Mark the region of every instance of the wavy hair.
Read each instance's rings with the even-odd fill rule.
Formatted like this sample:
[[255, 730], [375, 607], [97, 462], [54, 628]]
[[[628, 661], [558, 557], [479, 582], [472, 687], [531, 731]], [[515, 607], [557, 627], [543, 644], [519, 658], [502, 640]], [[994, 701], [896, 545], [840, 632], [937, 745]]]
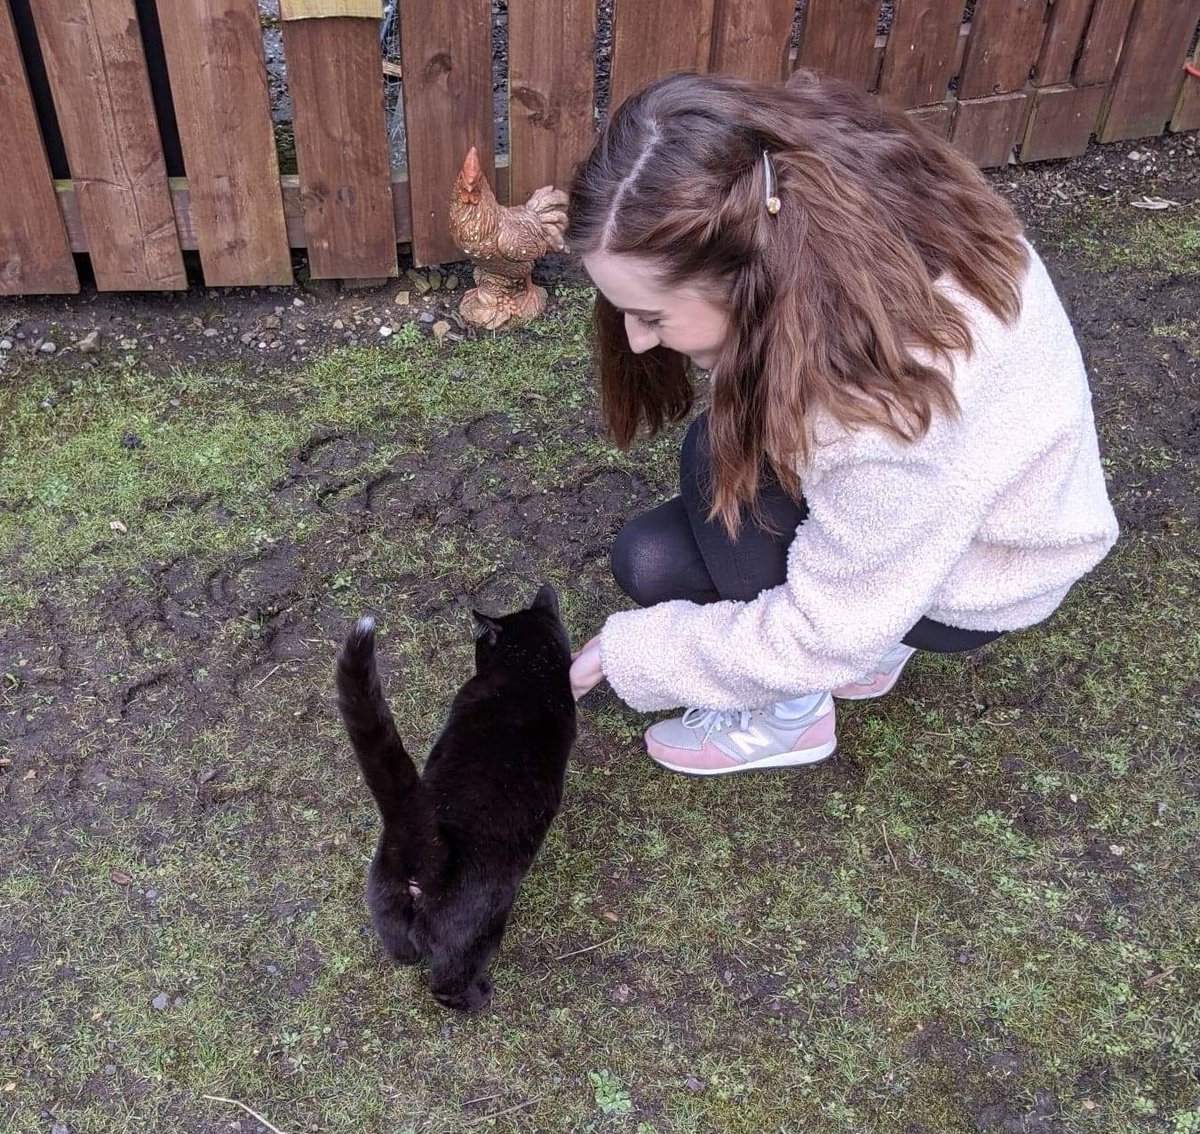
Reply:
[[[785, 87], [712, 76], [676, 75], [654, 83], [627, 99], [608, 121], [575, 176], [570, 196], [568, 240], [573, 251], [637, 255], [657, 266], [660, 286], [693, 285], [728, 310], [731, 331], [711, 372], [709, 427], [713, 472], [713, 515], [736, 535], [744, 505], [753, 503], [765, 463], [797, 497], [801, 470], [811, 454], [814, 413], [821, 410], [844, 428], [878, 427], [911, 442], [926, 432], [936, 412], [953, 415], [958, 409], [948, 371], [951, 353], [973, 350], [968, 318], [933, 282], [946, 273], [1004, 322], [1016, 319], [1028, 257], [1016, 216], [971, 163], [906, 116], [847, 86], [798, 71]], [[617, 445], [628, 448], [642, 426], [653, 432], [687, 415], [695, 398], [684, 357], [661, 346], [637, 355], [629, 347], [621, 314], [599, 293], [594, 307], [594, 348], [604, 419]], [[763, 150], [770, 153], [782, 207], [776, 216], [767, 210]]]

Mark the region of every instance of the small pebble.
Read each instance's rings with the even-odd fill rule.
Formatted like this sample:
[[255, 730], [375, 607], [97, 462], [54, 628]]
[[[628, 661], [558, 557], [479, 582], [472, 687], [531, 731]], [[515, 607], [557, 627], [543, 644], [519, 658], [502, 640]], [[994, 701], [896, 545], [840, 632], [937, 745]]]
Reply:
[[427, 325], [436, 322], [436, 317], [432, 312], [422, 311], [418, 317], [419, 322]]
[[445, 280], [445, 288], [451, 291], [455, 290], [459, 284], [458, 276], [452, 273], [447, 276]]
[[39, 351], [46, 354], [53, 354], [57, 349], [56, 344], [52, 341], [47, 340], [40, 345]]
[[0, 340], [0, 350], [7, 351], [11, 350], [13, 347], [13, 343], [11, 339], [5, 338]]
[[343, 330], [345, 326], [344, 322], [340, 318], [334, 320], [332, 324], [332, 329], [339, 331]]
[[392, 327], [385, 325], [379, 326], [379, 335], [384, 338], [390, 337], [393, 333]]
[[439, 342], [443, 340], [451, 330], [451, 324], [444, 320], [434, 323], [431, 329], [435, 337]]
[[216, 337], [219, 333], [218, 329], [213, 327], [208, 327], [203, 332], [204, 337], [211, 338]]
[[98, 330], [92, 330], [78, 342], [77, 349], [83, 353], [93, 353], [99, 350], [99, 334]]
[[70, 1134], [68, 1126], [61, 1123], [55, 1123], [51, 1128], [51, 1134]]
[[165, 992], [161, 992], [152, 999], [152, 1006], [155, 1010], [162, 1011], [166, 1009], [170, 1001], [169, 997]]
[[156, 889], [148, 889], [145, 893], [146, 898], [151, 901], [156, 900], [158, 896]]
[[303, 300], [297, 297], [293, 299], [292, 303], [293, 307], [301, 308], [305, 306], [305, 304]]
[[281, 321], [278, 315], [271, 315], [266, 317], [263, 321], [264, 326], [269, 329], [278, 329], [281, 325]]

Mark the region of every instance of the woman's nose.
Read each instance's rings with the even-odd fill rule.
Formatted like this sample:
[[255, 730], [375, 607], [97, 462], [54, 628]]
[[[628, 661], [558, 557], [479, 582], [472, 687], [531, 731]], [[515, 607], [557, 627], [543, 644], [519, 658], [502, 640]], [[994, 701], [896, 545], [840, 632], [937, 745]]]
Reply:
[[633, 316], [625, 315], [625, 328], [631, 350], [635, 353], [642, 353], [658, 345], [659, 340], [654, 331], [643, 324]]

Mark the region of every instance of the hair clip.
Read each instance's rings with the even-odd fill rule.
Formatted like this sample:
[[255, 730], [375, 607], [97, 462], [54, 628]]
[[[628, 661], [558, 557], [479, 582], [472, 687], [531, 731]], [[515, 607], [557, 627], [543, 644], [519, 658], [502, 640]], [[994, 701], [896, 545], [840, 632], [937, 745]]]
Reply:
[[764, 178], [766, 197], [765, 202], [768, 213], [773, 216], [779, 213], [781, 209], [781, 200], [777, 194], [778, 190], [775, 172], [768, 153], [764, 148], [763, 152]]

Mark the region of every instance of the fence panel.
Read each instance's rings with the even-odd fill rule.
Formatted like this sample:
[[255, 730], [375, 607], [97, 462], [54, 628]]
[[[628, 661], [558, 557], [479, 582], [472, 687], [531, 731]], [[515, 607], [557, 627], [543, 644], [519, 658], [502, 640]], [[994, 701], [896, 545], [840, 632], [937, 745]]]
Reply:
[[1191, 58], [1191, 66], [1194, 73], [1187, 73], [1177, 102], [1174, 108], [1170, 127], [1173, 131], [1200, 130], [1200, 45]]
[[951, 78], [955, 72], [962, 12], [957, 3], [948, 3], [944, 0], [896, 0], [880, 78], [879, 94], [893, 105], [907, 108], [942, 102], [946, 96]]
[[102, 290], [183, 290], [187, 284], [142, 43], [133, 0], [41, 0], [33, 9], [53, 94], [97, 286]]
[[1050, 18], [1036, 68], [1036, 81], [1039, 85], [1050, 86], [1068, 83], [1071, 78], [1075, 60], [1081, 45], [1094, 0], [1054, 0], [1050, 12]]
[[448, 202], [456, 176], [471, 146], [477, 147], [482, 168], [495, 186], [493, 111], [492, 107], [490, 0], [403, 0], [400, 6], [402, 58], [414, 259], [419, 263], [449, 262], [462, 258], [447, 228]]
[[629, 95], [655, 79], [675, 71], [708, 72], [711, 52], [714, 0], [616, 0], [613, 19], [613, 52], [611, 70], [610, 110], [616, 108]]
[[1172, 115], [1184, 76], [1183, 68], [1192, 33], [1200, 20], [1200, 0], [1142, 0], [1136, 8], [1123, 45], [1106, 115], [1097, 137], [1102, 142], [1156, 135], [1162, 132]]
[[1023, 92], [1010, 92], [997, 96], [961, 101], [956, 108], [951, 138], [955, 147], [982, 167], [997, 167], [1007, 162], [1018, 139], [1022, 133], [1029, 107], [1027, 94]]
[[1078, 155], [1085, 152], [1099, 115], [1108, 88], [1101, 85], [1082, 88], [1066, 85], [1039, 88], [1035, 93], [1028, 126], [1019, 151], [1019, 159], [1024, 162]]
[[75, 293], [80, 288], [28, 84], [17, 35], [8, 4], [0, 2], [0, 120], [5, 126], [5, 159], [0, 164], [0, 296], [33, 293]]
[[874, 83], [877, 67], [875, 42], [880, 6], [879, 0], [809, 0], [802, 15], [796, 66], [811, 69], [822, 75], [843, 79], [861, 90], [870, 90]]
[[255, 0], [170, 0], [157, 6], [187, 175], [193, 222], [206, 284], [210, 286], [256, 286], [291, 283], [292, 272], [269, 104], [261, 30]]
[[986, 97], [1018, 90], [1024, 87], [1041, 48], [1044, 35], [1047, 0], [978, 0], [973, 15], [970, 34], [958, 86], [958, 99]]
[[575, 163], [585, 156], [593, 137], [594, 53], [596, 30], [596, 0], [508, 0], [509, 53], [510, 189], [513, 201], [525, 201], [535, 188], [549, 184], [567, 189]]
[[757, 0], [753, 4], [741, 0], [718, 0], [715, 6], [710, 65], [713, 72], [773, 83], [780, 81], [787, 74], [787, 58], [795, 7], [793, 0]]
[[390, 181], [390, 162], [384, 106], [384, 83], [379, 38], [380, 3], [375, 0], [375, 19], [350, 16], [290, 19], [286, 4], [282, 26], [310, 271], [312, 278], [374, 278], [395, 276], [398, 272], [396, 237]]

